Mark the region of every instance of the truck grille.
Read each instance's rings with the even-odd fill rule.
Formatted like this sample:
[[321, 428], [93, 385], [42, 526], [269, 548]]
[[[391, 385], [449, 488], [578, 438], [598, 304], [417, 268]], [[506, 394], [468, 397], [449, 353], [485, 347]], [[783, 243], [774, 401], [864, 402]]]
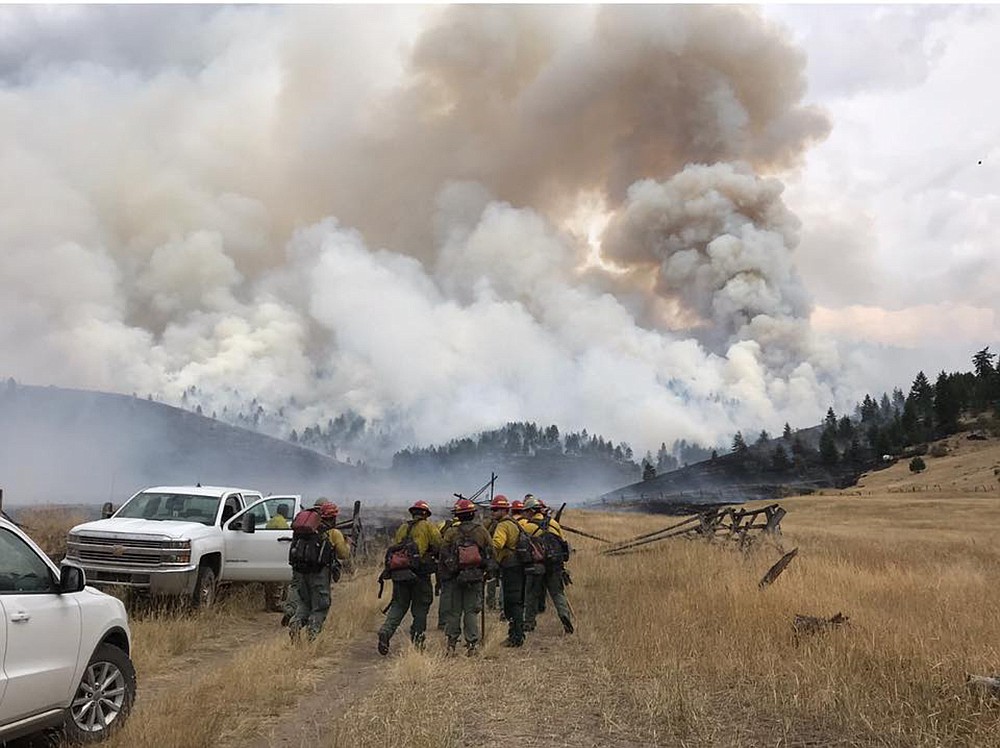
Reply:
[[84, 564], [91, 563], [113, 566], [160, 566], [165, 554], [175, 555], [179, 550], [170, 546], [171, 541], [130, 538], [122, 539], [83, 535], [70, 536], [67, 545], [67, 557]]

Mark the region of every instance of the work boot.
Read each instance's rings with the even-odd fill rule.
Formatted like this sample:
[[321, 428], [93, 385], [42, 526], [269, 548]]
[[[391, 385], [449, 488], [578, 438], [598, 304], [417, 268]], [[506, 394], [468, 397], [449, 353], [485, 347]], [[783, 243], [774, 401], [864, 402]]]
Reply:
[[473, 641], [474, 642], [466, 642], [466, 650], [467, 657], [471, 657], [475, 656], [478, 652], [477, 647], [477, 642]]
[[451, 657], [456, 656], [456, 650], [458, 639], [456, 638], [449, 638], [447, 641], [446, 652], [446, 656]]
[[571, 620], [567, 617], [560, 617], [564, 630], [566, 634], [574, 634], [574, 627]]
[[425, 647], [425, 633], [420, 633], [418, 634], [411, 634], [411, 641], [414, 646], [420, 651], [424, 651]]
[[378, 643], [377, 647], [379, 654], [384, 656], [388, 654], [389, 650], [389, 644], [390, 638], [387, 634], [380, 632], [378, 635]]
[[291, 614], [286, 612], [283, 615], [280, 623], [282, 627], [286, 627], [289, 625], [291, 618]]

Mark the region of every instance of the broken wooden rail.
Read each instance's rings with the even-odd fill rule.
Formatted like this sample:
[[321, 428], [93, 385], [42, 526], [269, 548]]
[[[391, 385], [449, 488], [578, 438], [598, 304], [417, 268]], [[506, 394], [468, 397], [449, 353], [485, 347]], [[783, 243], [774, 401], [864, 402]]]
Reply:
[[617, 555], [630, 552], [652, 543], [674, 537], [702, 538], [712, 540], [718, 537], [736, 542], [742, 550], [747, 548], [761, 536], [775, 536], [780, 534], [780, 523], [787, 512], [779, 504], [772, 504], [758, 509], [739, 509], [728, 507], [721, 510], [715, 508], [692, 516], [660, 530], [647, 533], [613, 544], [601, 552], [606, 555]]

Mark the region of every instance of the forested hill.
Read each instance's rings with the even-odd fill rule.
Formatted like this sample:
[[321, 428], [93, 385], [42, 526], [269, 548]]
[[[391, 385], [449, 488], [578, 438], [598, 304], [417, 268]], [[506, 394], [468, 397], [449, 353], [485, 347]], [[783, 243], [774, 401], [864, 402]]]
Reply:
[[157, 402], [124, 395], [68, 389], [19, 385], [10, 380], [0, 386], [0, 485], [5, 491], [6, 503], [82, 503], [123, 500], [141, 487], [158, 484], [206, 484], [237, 485], [272, 492], [333, 493], [351, 489], [363, 472], [314, 451]]
[[[504, 492], [518, 493], [529, 492], [562, 500], [580, 500], [594, 497], [616, 486], [637, 480], [642, 474], [642, 466], [626, 441], [616, 444], [600, 435], [583, 431], [562, 433], [557, 425], [540, 426], [533, 422], [511, 422], [502, 427], [448, 442], [444, 445], [404, 449], [394, 455], [391, 471], [400, 479], [426, 485], [458, 485], [465, 491], [495, 470], [501, 476], [500, 483]], [[661, 469], [670, 470], [678, 466], [679, 461], [696, 461], [709, 455], [711, 451], [677, 440], [669, 450], [664, 443], [656, 458], [647, 453], [643, 461], [654, 461]]]

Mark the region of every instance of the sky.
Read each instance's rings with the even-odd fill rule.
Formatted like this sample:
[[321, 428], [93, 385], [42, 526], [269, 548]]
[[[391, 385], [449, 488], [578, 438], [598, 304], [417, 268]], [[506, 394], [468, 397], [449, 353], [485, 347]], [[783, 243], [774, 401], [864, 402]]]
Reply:
[[917, 370], [967, 369], [972, 352], [996, 341], [1000, 189], [1000, 104], [991, 75], [1000, 65], [1000, 10], [989, 6], [227, 6], [6, 6], [0, 6], [0, 322], [0, 375], [24, 382], [154, 394], [174, 403], [193, 385], [215, 401], [238, 407], [253, 399], [299, 429], [349, 410], [365, 415], [397, 445], [435, 443], [515, 420], [536, 420], [628, 441], [640, 452], [676, 439], [725, 445], [734, 432], [816, 424], [830, 405], [844, 413], [866, 394], [907, 385]]

